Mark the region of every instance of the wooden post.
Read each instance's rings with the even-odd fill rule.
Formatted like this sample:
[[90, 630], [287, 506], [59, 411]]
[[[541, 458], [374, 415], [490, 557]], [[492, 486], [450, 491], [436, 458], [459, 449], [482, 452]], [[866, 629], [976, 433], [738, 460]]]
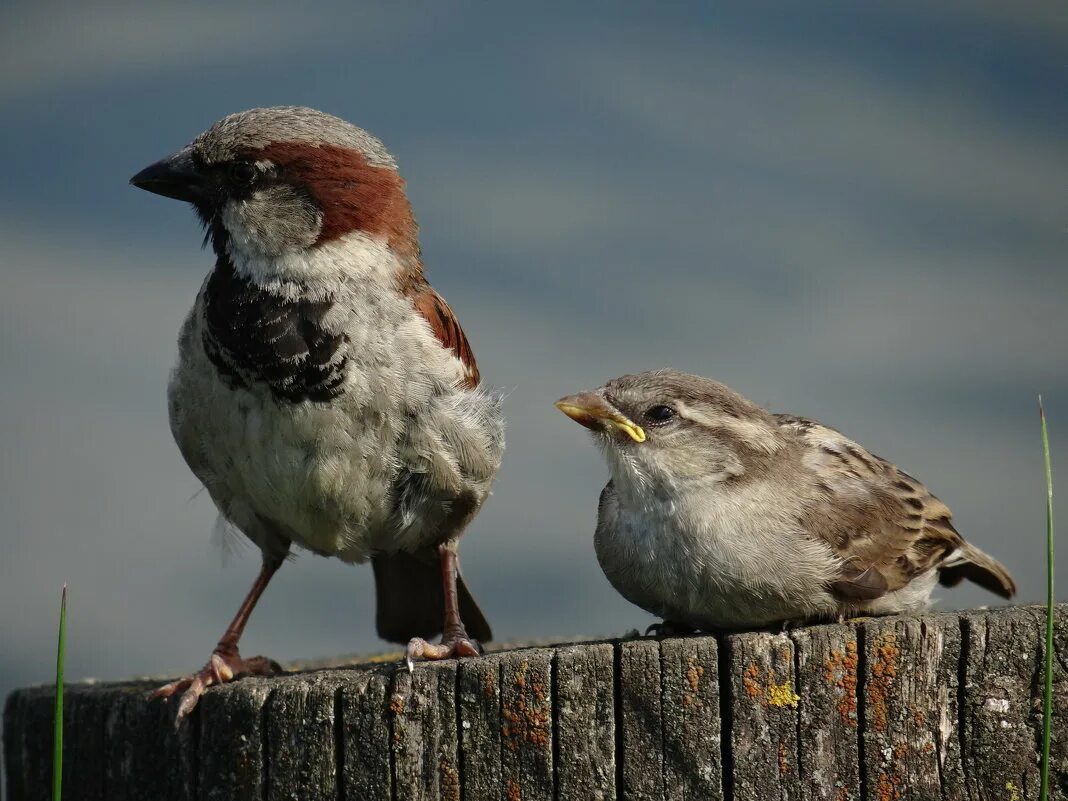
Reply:
[[[292, 673], [275, 678], [247, 678], [209, 691], [179, 733], [173, 727], [174, 703], [145, 700], [151, 682], [71, 685], [65, 710], [65, 797], [82, 801], [129, 799], [267, 801], [392, 801], [401, 799], [591, 801], [654, 799], [707, 799], [711, 801], [1026, 801], [1037, 798], [1044, 610], [1035, 606], [988, 611], [870, 619], [847, 624], [705, 637], [609, 641], [494, 652], [480, 659], [417, 665], [412, 675], [400, 664], [369, 664]], [[8, 801], [46, 801], [50, 796], [52, 688], [36, 687], [13, 692], [3, 709]], [[1068, 800], [1068, 604], [1057, 609], [1051, 797]]]

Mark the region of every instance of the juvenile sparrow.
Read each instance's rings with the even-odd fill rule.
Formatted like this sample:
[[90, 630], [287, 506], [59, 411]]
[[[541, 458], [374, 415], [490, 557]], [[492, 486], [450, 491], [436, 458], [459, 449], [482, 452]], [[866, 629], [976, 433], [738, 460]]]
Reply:
[[[253, 607], [293, 545], [354, 564], [372, 560], [376, 580], [377, 630], [384, 639], [408, 643], [408, 659], [476, 655], [491, 630], [458, 574], [457, 541], [487, 496], [504, 448], [499, 398], [479, 387], [479, 372], [469, 344], [453, 312], [424, 277], [416, 223], [393, 158], [378, 139], [341, 119], [305, 107], [258, 108], [224, 118], [179, 151], [133, 176], [133, 186], [193, 204], [217, 257], [180, 332], [177, 362], [169, 386], [170, 426], [181, 452], [224, 518], [262, 549], [261, 573], [203, 669], [154, 692], [165, 697], [183, 691], [177, 720], [189, 713], [206, 687], [244, 673], [266, 673], [277, 667], [265, 658], [242, 659], [237, 644]], [[421, 639], [444, 632], [440, 646]]]
[[758, 627], [779, 622], [913, 611], [925, 608], [936, 581], [951, 587], [966, 578], [1007, 599], [1015, 593], [1015, 583], [1002, 565], [962, 539], [951, 523], [951, 511], [920, 482], [828, 427], [804, 418], [767, 412], [720, 383], [670, 369], [618, 377], [597, 390], [565, 397], [555, 404], [562, 412], [593, 431], [607, 458], [612, 476], [600, 497], [595, 543], [597, 559], [612, 585], [629, 601], [664, 619], [669, 628], [713, 630]]

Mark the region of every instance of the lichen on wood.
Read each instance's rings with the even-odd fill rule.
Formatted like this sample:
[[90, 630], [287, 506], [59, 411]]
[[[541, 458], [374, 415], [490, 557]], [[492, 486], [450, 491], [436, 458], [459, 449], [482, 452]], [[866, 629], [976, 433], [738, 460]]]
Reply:
[[[124, 799], [269, 801], [273, 799], [399, 801], [403, 799], [608, 801], [612, 799], [675, 799], [816, 801], [1028, 801], [1037, 797], [1043, 614], [1037, 606], [986, 611], [882, 618], [772, 632], [595, 642], [499, 651], [478, 659], [417, 665], [411, 674], [399, 663], [377, 660], [268, 678], [251, 677], [208, 690], [191, 718], [175, 732], [173, 703], [146, 699], [153, 682], [69, 685], [64, 714], [64, 794], [85, 801]], [[43, 801], [51, 796], [52, 687], [35, 687], [12, 693], [4, 708], [4, 751], [8, 801]], [[1064, 800], [1068, 779], [1068, 606], [1056, 610], [1052, 775], [1053, 798]]]

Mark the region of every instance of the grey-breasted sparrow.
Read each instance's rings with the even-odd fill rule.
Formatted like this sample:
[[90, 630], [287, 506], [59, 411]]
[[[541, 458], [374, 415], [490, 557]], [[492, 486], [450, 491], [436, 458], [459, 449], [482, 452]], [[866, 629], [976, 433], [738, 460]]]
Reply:
[[556, 404], [565, 414], [593, 431], [608, 460], [612, 477], [601, 494], [595, 540], [597, 559], [612, 584], [628, 600], [671, 623], [694, 629], [740, 629], [789, 621], [911, 611], [925, 608], [936, 581], [951, 586], [966, 578], [1007, 599], [1015, 593], [1014, 581], [1000, 563], [963, 540], [952, 524], [950, 510], [920, 482], [829, 427], [808, 419], [765, 411], [721, 383], [677, 371], [663, 370], [619, 377], [599, 389], [563, 398]]
[[[375, 137], [340, 119], [305, 107], [251, 109], [222, 119], [180, 151], [138, 173], [130, 182], [143, 189], [193, 204], [217, 257], [180, 332], [178, 359], [168, 388], [171, 427], [182, 454], [225, 518], [262, 549], [263, 565], [259, 576], [203, 670], [157, 690], [161, 697], [183, 691], [178, 720], [191, 711], [205, 687], [243, 672], [270, 672], [273, 662], [240, 657], [237, 643], [255, 603], [293, 544], [352, 563], [373, 561], [377, 592], [377, 631], [388, 640], [409, 642], [408, 659], [478, 654], [477, 641], [490, 638], [490, 628], [458, 575], [456, 542], [487, 496], [504, 448], [499, 397], [481, 388], [473, 352], [454, 314], [424, 277], [416, 223], [393, 157]], [[421, 639], [444, 631], [443, 644], [433, 646]]]

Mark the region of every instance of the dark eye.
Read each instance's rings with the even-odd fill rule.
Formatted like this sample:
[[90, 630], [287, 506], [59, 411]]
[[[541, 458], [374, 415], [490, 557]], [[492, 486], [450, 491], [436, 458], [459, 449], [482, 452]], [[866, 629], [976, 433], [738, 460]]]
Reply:
[[231, 180], [238, 184], [250, 184], [255, 177], [257, 171], [252, 163], [245, 161], [234, 161], [229, 168], [229, 176]]
[[676, 416], [676, 411], [669, 406], [661, 405], [657, 405], [651, 407], [645, 411], [644, 415], [647, 421], [656, 424], [662, 424], [668, 422]]

